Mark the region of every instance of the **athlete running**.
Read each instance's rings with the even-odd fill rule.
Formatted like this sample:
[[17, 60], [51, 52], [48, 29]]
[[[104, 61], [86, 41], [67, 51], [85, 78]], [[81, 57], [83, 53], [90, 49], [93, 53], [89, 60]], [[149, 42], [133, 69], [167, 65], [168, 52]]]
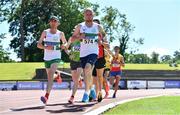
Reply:
[[[102, 93], [101, 89], [102, 91], [103, 81], [103, 75], [105, 64], [104, 48], [105, 47], [107, 47], [108, 43], [106, 39], [105, 40], [106, 36], [105, 38], [105, 33], [103, 33], [102, 37], [101, 35], [102, 42], [98, 44], [99, 48], [99, 52], [97, 61], [95, 63], [95, 67], [94, 67], [92, 75], [93, 75], [93, 83], [94, 83], [96, 87], [96, 91], [97, 97], [98, 102], [101, 102], [103, 98], [102, 97]], [[100, 21], [97, 19], [92, 20], [96, 23], [100, 24]], [[89, 98], [92, 99], [92, 97]]]
[[[80, 46], [80, 56], [81, 64], [83, 69], [84, 75], [85, 87], [85, 91], [82, 100], [82, 102], [88, 102], [89, 100], [89, 95], [91, 91], [91, 93], [95, 94], [95, 91], [93, 87], [90, 92], [90, 87], [92, 86], [92, 72], [95, 62], [96, 62], [99, 51], [98, 42], [100, 42], [101, 41], [99, 36], [103, 33], [103, 31], [102, 27], [98, 24], [93, 22], [93, 17], [94, 15], [92, 9], [88, 8], [84, 10], [84, 18], [85, 22], [80, 23], [75, 29], [75, 30], [72, 37], [72, 41], [76, 40], [74, 39], [78, 39], [81, 41]], [[97, 97], [94, 95], [93, 95], [93, 97]]]
[[[49, 21], [50, 27], [50, 28], [43, 31], [37, 45], [37, 47], [44, 50], [44, 56], [45, 66], [47, 74], [48, 79], [46, 92], [45, 96], [43, 96], [41, 97], [41, 101], [45, 104], [46, 104], [49, 97], [49, 95], [51, 91], [53, 83], [54, 78], [53, 78], [56, 71], [61, 58], [61, 53], [60, 49], [64, 49], [65, 48], [65, 44], [67, 43], [63, 32], [59, 31], [57, 28], [59, 25], [60, 24], [58, 18], [56, 16], [52, 16]], [[60, 46], [60, 41], [64, 42], [62, 46]]]
[[119, 55], [120, 48], [117, 46], [114, 47], [115, 55], [114, 53], [113, 58], [111, 62], [110, 75], [110, 84], [114, 86], [114, 91], [113, 98], [116, 98], [116, 94], [118, 89], [118, 85], [121, 77], [122, 75], [122, 67], [126, 66], [125, 65], [123, 56], [120, 54]]
[[68, 49], [70, 46], [70, 50], [66, 50], [67, 54], [68, 54], [70, 59], [70, 63], [72, 78], [74, 83], [71, 97], [70, 98], [68, 101], [69, 103], [73, 103], [74, 101], [74, 97], [78, 88], [80, 78], [82, 71], [82, 69], [80, 59], [80, 42], [79, 40], [75, 40], [72, 44], [71, 41], [71, 37], [68, 41], [68, 43], [66, 48]]
[[103, 86], [105, 90], [105, 94], [106, 93], [104, 97], [105, 98], [107, 98], [109, 96], [109, 92], [110, 88], [109, 87], [108, 80], [107, 80], [109, 76], [110, 70], [111, 59], [112, 57], [109, 49], [108, 49], [106, 50], [105, 51], [105, 60], [106, 62], [104, 71], [104, 75], [103, 79], [104, 77], [103, 82]]

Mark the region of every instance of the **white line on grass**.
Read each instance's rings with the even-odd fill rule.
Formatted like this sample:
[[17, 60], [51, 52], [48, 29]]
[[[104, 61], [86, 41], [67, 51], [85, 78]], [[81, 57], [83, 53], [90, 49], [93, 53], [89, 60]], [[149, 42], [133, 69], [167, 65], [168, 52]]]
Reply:
[[163, 96], [167, 95], [169, 94], [159, 94], [161, 95], [148, 96], [135, 98], [129, 99], [124, 100], [116, 102], [113, 102], [104, 106], [102, 106], [96, 109], [86, 113], [83, 115], [97, 115], [102, 113], [108, 110], [109, 109], [110, 109], [118, 105], [133, 101], [147, 98], [151, 98]]

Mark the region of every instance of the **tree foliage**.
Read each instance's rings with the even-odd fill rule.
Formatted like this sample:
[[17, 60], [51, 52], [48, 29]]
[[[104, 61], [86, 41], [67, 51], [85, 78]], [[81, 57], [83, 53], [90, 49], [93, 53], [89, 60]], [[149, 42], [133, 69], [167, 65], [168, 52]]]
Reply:
[[151, 63], [151, 61], [150, 57], [147, 56], [147, 54], [130, 54], [126, 53], [125, 55], [126, 61], [126, 63], [130, 63], [143, 64], [147, 64]]
[[172, 61], [178, 62], [176, 63], [180, 64], [180, 50], [177, 50], [175, 51], [173, 57], [174, 55], [174, 60]]
[[159, 63], [159, 54], [155, 52], [152, 52], [151, 57], [151, 63], [155, 64]]
[[11, 62], [12, 61], [9, 56], [10, 53], [9, 53], [3, 49], [3, 47], [1, 43], [4, 38], [5, 38], [5, 34], [0, 34], [0, 63], [3, 62], [3, 63], [6, 62]]
[[[71, 36], [74, 26], [83, 21], [83, 16], [82, 11], [87, 7], [92, 7], [97, 17], [99, 14], [98, 9], [100, 5], [90, 3], [86, 0], [0, 0], [0, 8], [1, 14], [0, 12], [1, 21], [7, 20], [10, 25], [9, 31], [13, 37], [10, 46], [17, 53], [18, 57], [21, 57], [22, 61], [30, 61], [28, 62], [37, 61], [43, 61], [43, 51], [36, 48], [36, 43], [40, 36], [41, 32], [49, 27], [48, 22], [51, 15], [56, 15], [60, 20], [60, 25], [58, 29], [64, 32], [67, 39]], [[119, 41], [120, 53], [124, 56], [127, 49], [130, 48], [130, 42], [136, 44], [136, 47], [133, 48], [131, 53], [135, 53], [138, 49], [139, 46], [143, 44], [144, 38], [137, 39], [130, 37], [135, 28], [127, 19], [126, 15], [119, 12], [118, 9], [111, 7], [106, 7], [102, 9], [103, 15], [101, 19], [102, 24], [104, 28], [107, 33], [110, 42], [115, 40]], [[69, 61], [67, 56], [63, 51], [62, 56], [63, 61]]]
[[172, 61], [172, 57], [169, 55], [163, 55], [161, 58], [161, 62], [164, 63], [168, 64]]
[[[99, 6], [95, 4], [93, 4], [85, 0], [24, 0], [26, 1], [20, 3], [14, 7], [14, 10], [11, 15], [9, 15], [7, 20], [10, 25], [9, 31], [13, 37], [13, 39], [10, 44], [11, 48], [13, 48], [15, 52], [17, 52], [18, 57], [21, 57], [23, 54], [21, 47], [24, 41], [24, 61], [42, 61], [43, 57], [43, 51], [36, 48], [36, 43], [40, 36], [41, 32], [49, 27], [48, 22], [51, 15], [55, 15], [59, 17], [60, 21], [60, 25], [58, 29], [64, 32], [67, 39], [70, 37], [74, 26], [83, 21], [83, 17], [82, 12], [86, 7], [93, 7], [97, 15], [98, 13], [96, 11]], [[62, 59], [65, 61], [69, 60], [68, 59], [64, 52], [62, 55]], [[12, 1], [14, 0], [9, 0]], [[23, 38], [22, 36], [23, 33]]]
[[132, 39], [134, 43], [142, 45], [144, 40], [143, 38], [138, 39], [134, 39], [130, 36], [134, 30], [135, 28], [127, 19], [126, 15], [119, 12], [118, 9], [114, 8], [111, 5], [110, 7], [106, 7], [102, 10], [105, 14], [105, 16], [101, 19], [104, 26], [105, 30], [108, 35], [110, 39], [110, 43], [111, 42], [115, 40], [117, 40], [119, 41], [120, 53], [124, 56], [126, 51], [129, 47], [129, 45]]

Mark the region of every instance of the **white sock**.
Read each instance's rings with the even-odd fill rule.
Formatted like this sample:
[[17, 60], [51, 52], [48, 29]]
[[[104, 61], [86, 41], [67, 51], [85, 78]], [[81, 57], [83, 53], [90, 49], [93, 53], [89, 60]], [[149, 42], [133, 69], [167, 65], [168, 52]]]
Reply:
[[95, 89], [95, 85], [92, 85], [91, 90]]
[[89, 95], [90, 93], [90, 91], [85, 91], [85, 93]]

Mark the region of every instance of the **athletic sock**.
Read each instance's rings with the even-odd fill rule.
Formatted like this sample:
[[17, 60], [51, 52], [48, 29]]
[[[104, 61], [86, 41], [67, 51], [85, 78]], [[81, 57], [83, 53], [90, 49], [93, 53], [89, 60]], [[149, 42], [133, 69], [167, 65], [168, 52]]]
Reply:
[[85, 91], [85, 93], [89, 95], [90, 93], [90, 91]]
[[94, 90], [95, 89], [95, 85], [92, 85], [91, 90]]
[[45, 96], [48, 100], [49, 94], [50, 93], [47, 93], [46, 92]]

